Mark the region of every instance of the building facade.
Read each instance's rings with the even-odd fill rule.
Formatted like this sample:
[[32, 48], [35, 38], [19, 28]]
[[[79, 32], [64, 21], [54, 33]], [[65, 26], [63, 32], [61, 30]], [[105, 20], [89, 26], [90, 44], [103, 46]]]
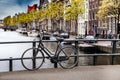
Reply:
[[4, 26], [3, 21], [4, 20], [0, 20], [0, 27], [3, 27]]
[[103, 38], [107, 38], [109, 34], [113, 34], [112, 35], [116, 34], [117, 30], [115, 16], [113, 15], [109, 15], [107, 18], [99, 19], [97, 16], [98, 9], [101, 4], [100, 3], [101, 0], [89, 0], [89, 28], [87, 29], [89, 34], [91, 35], [98, 36], [99, 34], [99, 37]]
[[92, 35], [96, 36], [98, 31], [97, 27], [98, 29], [98, 19], [97, 14], [100, 1], [101, 0], [89, 0], [89, 21], [88, 19], [89, 23], [88, 34], [91, 35]]
[[88, 16], [89, 12], [89, 0], [84, 0], [85, 2], [85, 12], [84, 16], [80, 16], [79, 14], [78, 19], [78, 35], [82, 37], [86, 36], [88, 33], [89, 23], [88, 22], [89, 14]]

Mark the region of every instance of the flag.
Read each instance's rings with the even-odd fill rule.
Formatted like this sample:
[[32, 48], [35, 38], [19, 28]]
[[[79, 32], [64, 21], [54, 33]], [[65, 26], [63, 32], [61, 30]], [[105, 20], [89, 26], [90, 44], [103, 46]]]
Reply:
[[37, 4], [35, 4], [31, 6], [28, 5], [28, 12], [30, 12], [36, 10], [37, 6]]

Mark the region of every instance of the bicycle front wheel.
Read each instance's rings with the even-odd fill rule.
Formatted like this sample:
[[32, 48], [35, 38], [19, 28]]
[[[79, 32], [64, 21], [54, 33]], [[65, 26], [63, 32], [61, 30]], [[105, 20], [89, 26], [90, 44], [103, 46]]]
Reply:
[[72, 46], [70, 46], [62, 48], [59, 54], [58, 55], [58, 62], [61, 67], [65, 69], [69, 69], [75, 67], [77, 65], [78, 61], [78, 57], [76, 53], [76, 49]]
[[42, 53], [41, 52], [38, 48], [30, 48], [28, 49], [23, 53], [21, 58], [21, 62], [24, 68], [28, 70], [35, 70], [41, 67], [44, 61], [44, 54]]

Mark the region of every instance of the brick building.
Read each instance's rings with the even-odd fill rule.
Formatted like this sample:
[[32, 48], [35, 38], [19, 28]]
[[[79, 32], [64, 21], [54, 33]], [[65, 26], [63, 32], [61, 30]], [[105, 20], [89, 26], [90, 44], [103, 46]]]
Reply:
[[99, 33], [100, 37], [105, 38], [107, 38], [107, 35], [111, 33], [111, 34], [115, 34], [116, 32], [116, 26], [115, 28], [116, 25], [115, 20], [115, 16], [111, 15], [110, 14], [107, 18], [99, 19], [97, 16], [98, 8], [100, 5], [100, 1], [102, 0], [89, 0], [89, 26], [88, 30], [89, 32], [87, 33], [94, 35], [95, 37], [97, 33], [98, 35]]
[[89, 23], [88, 34], [92, 35], [96, 35], [98, 31], [97, 29], [98, 27], [98, 19], [97, 14], [100, 1], [101, 0], [89, 0], [89, 21], [88, 19]]

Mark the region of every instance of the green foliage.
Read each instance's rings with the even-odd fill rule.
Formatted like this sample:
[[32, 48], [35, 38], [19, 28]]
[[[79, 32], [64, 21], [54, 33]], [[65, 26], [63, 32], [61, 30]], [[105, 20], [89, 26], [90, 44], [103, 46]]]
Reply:
[[13, 26], [17, 26], [17, 22], [18, 24], [17, 20], [17, 16], [13, 16], [11, 19], [11, 24], [9, 25]]
[[7, 26], [10, 24], [11, 24], [11, 16], [6, 16], [8, 17], [5, 17], [3, 21], [4, 21], [4, 25]]
[[99, 10], [97, 14], [99, 18], [103, 18], [108, 16], [109, 15], [118, 15], [119, 14], [120, 4], [120, 0], [102, 0], [101, 3], [101, 7], [100, 5]]
[[[71, 5], [71, 7], [66, 7], [62, 1], [57, 1], [57, 2], [55, 1], [48, 4], [47, 4], [45, 9], [43, 8], [38, 9], [40, 10], [30, 12], [28, 13], [20, 13], [11, 18], [10, 16], [9, 16], [5, 18], [4, 19], [4, 23], [5, 25], [9, 25], [16, 26], [17, 24], [28, 23], [34, 20], [36, 20], [40, 22], [41, 22], [49, 18], [49, 19], [54, 20], [61, 20], [65, 17], [63, 16], [66, 16], [66, 20], [70, 20], [72, 19], [76, 20], [78, 17], [78, 15], [80, 15], [84, 14], [84, 0], [72, 0]], [[66, 13], [63, 12], [65, 11]]]
[[4, 25], [7, 26], [17, 26], [17, 22], [18, 24], [16, 16], [10, 17], [12, 16], [8, 16], [4, 18]]
[[84, 14], [85, 10], [84, 4], [84, 0], [72, 0], [71, 5], [71, 7], [66, 7], [66, 20], [77, 20], [79, 14], [80, 15], [82, 16]]
[[64, 12], [64, 10], [62, 2], [56, 2], [58, 3], [52, 2], [47, 6], [46, 12], [46, 16], [51, 19], [58, 19], [63, 18]]

